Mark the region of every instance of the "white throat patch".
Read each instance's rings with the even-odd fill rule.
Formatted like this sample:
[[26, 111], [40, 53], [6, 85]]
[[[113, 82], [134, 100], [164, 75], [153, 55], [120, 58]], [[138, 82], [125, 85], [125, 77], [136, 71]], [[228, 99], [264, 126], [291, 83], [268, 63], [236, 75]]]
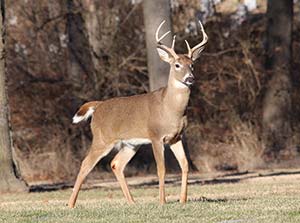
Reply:
[[175, 80], [174, 82], [174, 86], [177, 88], [182, 88], [180, 89], [187, 88], [189, 87], [187, 86], [183, 83], [181, 81]]

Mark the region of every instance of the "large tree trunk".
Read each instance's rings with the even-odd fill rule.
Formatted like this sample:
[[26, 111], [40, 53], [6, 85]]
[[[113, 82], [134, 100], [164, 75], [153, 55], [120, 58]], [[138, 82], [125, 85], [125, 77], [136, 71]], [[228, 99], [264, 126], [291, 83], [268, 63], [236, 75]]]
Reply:
[[94, 72], [91, 56], [89, 42], [87, 36], [88, 36], [86, 32], [84, 20], [83, 20], [81, 11], [79, 11], [80, 6], [76, 1], [72, 0], [68, 0], [67, 3], [68, 14], [67, 15], [67, 21], [68, 45], [69, 58], [68, 69], [68, 73], [71, 84], [75, 89], [82, 89], [82, 84], [86, 78], [83, 76], [90, 74]]
[[26, 187], [24, 183], [16, 178], [14, 171], [13, 165], [12, 152], [11, 153], [12, 146], [9, 128], [8, 115], [9, 110], [8, 109], [7, 97], [6, 93], [5, 84], [5, 63], [4, 42], [4, 38], [3, 34], [4, 26], [4, 17], [5, 19], [4, 13], [5, 9], [4, 4], [4, 0], [1, 0], [0, 3], [1, 12], [0, 17], [0, 28], [1, 32], [0, 39], [0, 193], [13, 192], [26, 191]]
[[[155, 32], [160, 23], [164, 20], [166, 21], [164, 25], [161, 30], [161, 34], [172, 29], [170, 1], [168, 0], [147, 0], [143, 2], [143, 8], [145, 29], [146, 35], [147, 54], [148, 76], [149, 74], [150, 89], [151, 91], [162, 87], [166, 86], [168, 80], [169, 70], [169, 65], [161, 60], [158, 55], [156, 48], [157, 44], [155, 40]], [[172, 32], [164, 40], [164, 44], [171, 46], [172, 40]]]
[[292, 45], [292, 30], [293, 8], [293, 0], [278, 1], [276, 0], [268, 0], [268, 4], [267, 15], [268, 19], [267, 28], [267, 68], [270, 69], [271, 79], [264, 99], [263, 110], [263, 125], [265, 148], [266, 154], [270, 157], [277, 156], [280, 150], [284, 149], [287, 145], [287, 141], [291, 134], [290, 116], [291, 108], [291, 77]]
[[67, 63], [68, 71], [68, 80], [70, 84], [73, 97], [72, 98], [72, 111], [76, 111], [79, 105], [84, 101], [90, 100], [92, 96], [86, 92], [92, 92], [87, 90], [88, 84], [83, 84], [89, 80], [93, 79], [95, 72], [88, 36], [84, 21], [80, 3], [75, 0], [66, 0], [66, 6], [68, 11], [67, 18], [68, 47], [68, 65]]
[[95, 69], [94, 77], [95, 89], [98, 92], [100, 92], [100, 88], [104, 81], [104, 76], [101, 72], [103, 64], [100, 62], [106, 57], [110, 57], [112, 48], [116, 45], [115, 40], [113, 35], [117, 28], [119, 24], [118, 18], [119, 16], [119, 12], [117, 8], [114, 11], [114, 6], [118, 2], [111, 0], [103, 1], [81, 0], [83, 8], [83, 18], [85, 22], [85, 27], [87, 31], [91, 54], [92, 56], [92, 62]]

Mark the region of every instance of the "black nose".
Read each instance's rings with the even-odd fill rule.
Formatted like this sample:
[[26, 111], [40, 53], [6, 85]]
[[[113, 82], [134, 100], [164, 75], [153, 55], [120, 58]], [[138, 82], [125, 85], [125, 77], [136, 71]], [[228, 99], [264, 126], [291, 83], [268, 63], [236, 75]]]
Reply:
[[194, 76], [191, 75], [187, 77], [184, 82], [189, 85], [192, 85], [194, 82], [195, 81]]

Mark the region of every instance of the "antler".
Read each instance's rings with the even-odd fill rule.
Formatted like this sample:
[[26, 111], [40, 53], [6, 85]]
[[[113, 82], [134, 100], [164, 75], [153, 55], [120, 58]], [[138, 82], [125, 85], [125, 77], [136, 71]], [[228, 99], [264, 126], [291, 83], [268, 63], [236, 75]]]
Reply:
[[171, 31], [168, 31], [159, 38], [159, 32], [161, 28], [165, 22], [165, 20], [161, 22], [156, 31], [156, 35], [155, 33], [157, 43], [161, 43], [159, 42], [166, 37]]
[[198, 44], [191, 49], [187, 40], [185, 40], [187, 47], [188, 51], [188, 55], [191, 59], [192, 58], [193, 52], [200, 48], [204, 47], [204, 46], [207, 42], [208, 41], [208, 37], [206, 33], [205, 32], [204, 28], [200, 20], [199, 21], [200, 27], [202, 32], [203, 40]]
[[172, 44], [171, 48], [168, 47], [162, 44], [161, 41], [162, 40], [172, 31], [168, 31], [165, 33], [160, 37], [159, 36], [159, 32], [161, 28], [165, 22], [165, 20], [161, 22], [156, 31], [155, 37], [156, 35], [156, 41], [159, 46], [159, 47], [163, 48], [173, 55], [174, 58], [177, 58], [178, 57], [175, 51], [174, 52], [175, 41], [176, 35], [173, 36]]

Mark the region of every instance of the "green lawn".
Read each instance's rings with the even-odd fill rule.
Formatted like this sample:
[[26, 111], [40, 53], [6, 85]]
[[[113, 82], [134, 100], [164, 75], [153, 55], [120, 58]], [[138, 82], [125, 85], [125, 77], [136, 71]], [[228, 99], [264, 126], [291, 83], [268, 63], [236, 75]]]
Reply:
[[292, 174], [290, 175], [245, 179], [237, 183], [232, 183], [208, 185], [204, 185], [194, 184], [189, 186], [189, 200], [187, 204], [183, 205], [178, 202], [180, 187], [176, 186], [168, 185], [166, 189], [168, 203], [162, 207], [158, 203], [158, 188], [154, 187], [146, 187], [132, 188], [132, 193], [136, 201], [136, 205], [127, 205], [120, 189], [99, 189], [81, 190], [76, 208], [72, 209], [67, 208], [66, 204], [72, 190], [67, 190], [52, 192], [20, 194], [10, 194], [0, 195], [0, 222], [61, 222], [65, 223], [70, 222], [186, 222], [217, 222], [228, 223], [251, 222], [300, 222], [300, 174]]

